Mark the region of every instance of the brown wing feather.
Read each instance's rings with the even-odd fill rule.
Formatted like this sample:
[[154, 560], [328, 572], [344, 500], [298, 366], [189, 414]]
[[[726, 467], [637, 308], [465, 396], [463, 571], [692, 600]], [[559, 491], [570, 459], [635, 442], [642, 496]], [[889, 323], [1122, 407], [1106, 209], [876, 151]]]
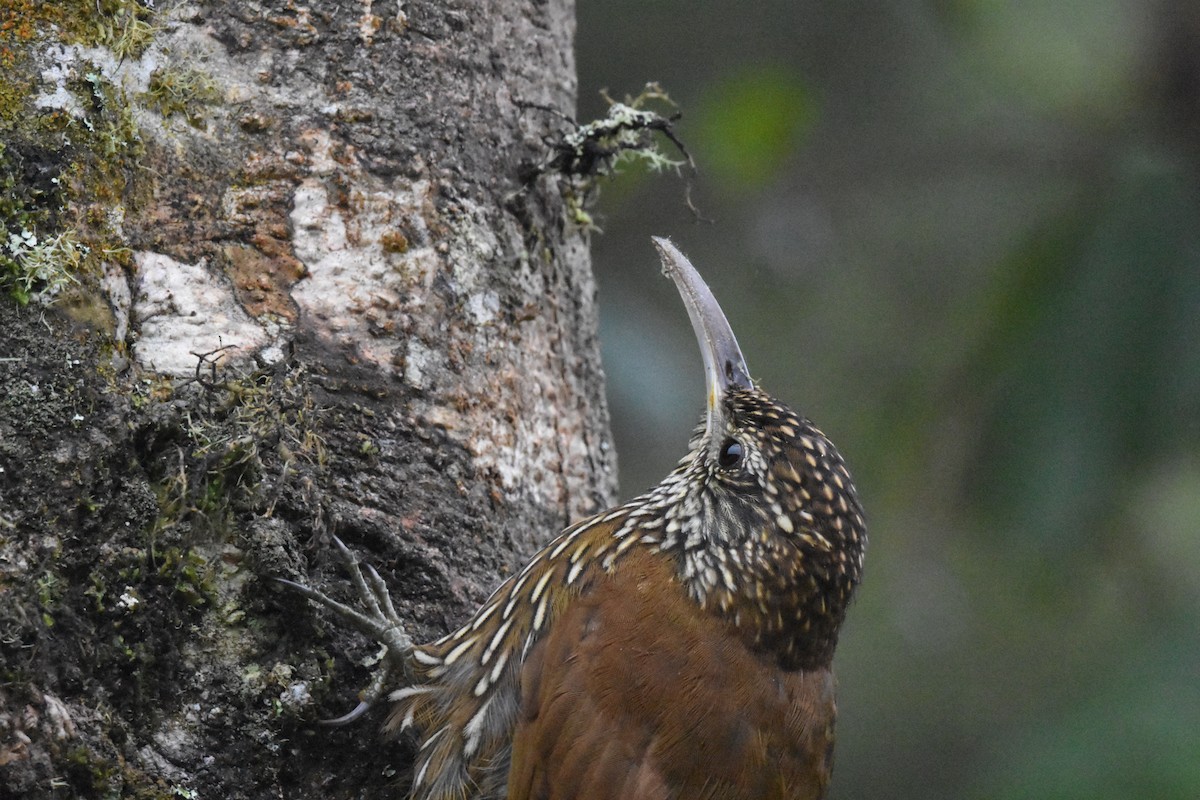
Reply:
[[421, 737], [414, 769], [413, 800], [461, 800], [467, 796], [490, 800], [503, 797], [507, 776], [513, 726], [518, 712], [520, 665], [561, 614], [585, 588], [636, 546], [644, 547], [634, 533], [638, 520], [630, 508], [622, 507], [573, 525], [545, 547], [518, 573], [503, 583], [466, 623], [440, 640], [414, 648], [410, 666], [416, 683], [393, 694], [394, 704], [387, 728], [393, 731], [414, 727]]
[[823, 796], [829, 778], [834, 708], [832, 678], [827, 670], [785, 673], [747, 649], [740, 638], [685, 596], [669, 558], [657, 553], [632, 552], [609, 575], [599, 576], [563, 610], [555, 624], [531, 651], [520, 672], [521, 698], [508, 785], [508, 800], [665, 800], [669, 798], [737, 800], [814, 800]]

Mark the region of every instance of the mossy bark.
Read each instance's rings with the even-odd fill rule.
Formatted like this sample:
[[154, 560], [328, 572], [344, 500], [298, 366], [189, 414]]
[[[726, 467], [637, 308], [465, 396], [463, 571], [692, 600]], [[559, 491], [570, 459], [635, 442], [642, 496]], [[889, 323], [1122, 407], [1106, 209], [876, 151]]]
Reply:
[[271, 579], [300, 578], [347, 600], [348, 582], [327, 544], [335, 534], [380, 568], [417, 640], [443, 634], [529, 553], [570, 519], [612, 501], [614, 474], [598, 356], [593, 286], [584, 235], [566, 220], [563, 183], [546, 169], [548, 145], [575, 103], [570, 0], [533, 3], [187, 2], [153, 10], [131, 0], [11, 6], [21, 23], [0, 31], [0, 177], [5, 183], [0, 274], [0, 798], [97, 797], [305, 798], [403, 796], [411, 745], [379, 738], [382, 708], [346, 729], [315, 725], [352, 707], [377, 649]]

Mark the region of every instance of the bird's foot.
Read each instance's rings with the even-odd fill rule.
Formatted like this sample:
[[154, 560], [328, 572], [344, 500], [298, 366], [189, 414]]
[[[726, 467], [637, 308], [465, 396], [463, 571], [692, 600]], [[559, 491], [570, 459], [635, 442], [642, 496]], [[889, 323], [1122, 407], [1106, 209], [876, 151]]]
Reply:
[[310, 600], [330, 610], [353, 627], [382, 644], [385, 650], [378, 666], [374, 671], [370, 685], [359, 694], [360, 702], [352, 711], [338, 718], [321, 722], [327, 725], [344, 725], [357, 719], [386, 693], [391, 675], [398, 669], [407, 675], [407, 662], [413, 645], [393, 604], [387, 586], [376, 570], [369, 564], [364, 565], [336, 535], [333, 541], [338, 554], [346, 567], [364, 610], [360, 610], [340, 602], [306, 585], [282, 578], [275, 579], [292, 588]]

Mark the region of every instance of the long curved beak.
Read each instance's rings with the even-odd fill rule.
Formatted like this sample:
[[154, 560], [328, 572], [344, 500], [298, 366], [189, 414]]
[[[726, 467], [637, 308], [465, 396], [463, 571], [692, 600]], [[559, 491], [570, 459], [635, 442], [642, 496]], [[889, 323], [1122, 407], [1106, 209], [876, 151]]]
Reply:
[[710, 433], [715, 430], [722, 397], [730, 390], [736, 388], [751, 388], [752, 384], [747, 367], [731, 327], [711, 291], [687, 258], [665, 237], [652, 237], [661, 259], [664, 273], [674, 281], [687, 309], [705, 364], [707, 394], [707, 426]]

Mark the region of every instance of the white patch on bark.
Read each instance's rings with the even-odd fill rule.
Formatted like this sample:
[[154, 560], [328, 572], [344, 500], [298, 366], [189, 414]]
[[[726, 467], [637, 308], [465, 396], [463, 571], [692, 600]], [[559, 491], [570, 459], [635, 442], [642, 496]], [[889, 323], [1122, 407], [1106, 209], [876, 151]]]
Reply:
[[132, 300], [130, 287], [123, 269], [114, 262], [106, 261], [103, 266], [103, 272], [100, 279], [101, 287], [107, 297], [113, 312], [115, 322], [113, 335], [116, 342], [124, 343], [128, 335]]
[[[68, 81], [87, 77], [91, 73], [121, 88], [129, 98], [135, 98], [148, 89], [152, 73], [164, 64], [158, 42], [153, 42], [139, 59], [117, 59], [109, 49], [51, 42], [39, 56], [39, 60], [44, 65], [40, 73], [44, 88], [34, 100], [35, 107], [63, 110], [79, 120], [88, 115], [78, 99], [78, 93], [68, 88]], [[139, 126], [143, 121], [139, 115]]]
[[[565, 404], [577, 403], [561, 376], [560, 332], [547, 308], [531, 313], [527, 322], [500, 324], [502, 303], [488, 270], [499, 269], [505, 253], [521, 252], [519, 237], [505, 247], [488, 223], [485, 210], [466, 200], [459, 200], [453, 218], [436, 217], [427, 181], [383, 183], [358, 172], [347, 199], [334, 204], [324, 176], [342, 168], [328, 156], [329, 140], [324, 130], [305, 134], [312, 174], [294, 192], [291, 216], [294, 254], [305, 265], [306, 277], [292, 288], [292, 297], [314, 329], [382, 373], [396, 375], [425, 394], [414, 402], [415, 413], [444, 428], [471, 453], [480, 473], [495, 475], [503, 491], [521, 492], [547, 507], [563, 503], [563, 454], [583, 444], [566, 441], [575, 431], [560, 431], [557, 423]], [[466, 384], [479, 380], [479, 372], [465, 376], [452, 353], [458, 353], [477, 370], [485, 358], [488, 403], [455, 403], [479, 389]], [[524, 296], [541, 305], [553, 293], [538, 272], [528, 269], [530, 285], [522, 287]], [[401, 253], [384, 245], [386, 236], [403, 229], [409, 245]], [[435, 222], [449, 230], [434, 237], [426, 228]]]
[[131, 314], [141, 330], [132, 348], [134, 357], [143, 367], [157, 372], [178, 375], [193, 374], [198, 361], [198, 354], [229, 347], [222, 355], [226, 358], [243, 356], [268, 344], [269, 337], [263, 327], [252, 320], [236, 301], [231, 286], [210, 273], [204, 262], [187, 264], [160, 253], [139, 252], [134, 255], [138, 268], [136, 293]]
[[35, 107], [56, 109], [65, 111], [76, 117], [82, 116], [83, 110], [79, 103], [67, 87], [67, 81], [71, 76], [71, 69], [79, 47], [53, 43], [48, 46], [41, 57], [45, 65], [40, 74], [46, 88], [34, 100]]
[[423, 389], [427, 387], [427, 378], [435, 363], [436, 353], [418, 341], [410, 340], [407, 344], [404, 366], [404, 377], [407, 384], [416, 388]]
[[394, 334], [396, 323], [403, 324], [405, 315], [418, 310], [441, 261], [432, 247], [410, 247], [403, 252], [388, 251], [383, 241], [402, 221], [409, 226], [418, 221], [429, 187], [426, 182], [392, 188], [368, 187], [363, 181], [351, 188], [350, 214], [331, 203], [324, 181], [319, 177], [306, 178], [295, 191], [292, 212], [294, 255], [305, 265], [306, 277], [292, 288], [292, 298], [324, 334], [390, 374], [404, 361], [404, 353], [412, 351], [411, 343]]

